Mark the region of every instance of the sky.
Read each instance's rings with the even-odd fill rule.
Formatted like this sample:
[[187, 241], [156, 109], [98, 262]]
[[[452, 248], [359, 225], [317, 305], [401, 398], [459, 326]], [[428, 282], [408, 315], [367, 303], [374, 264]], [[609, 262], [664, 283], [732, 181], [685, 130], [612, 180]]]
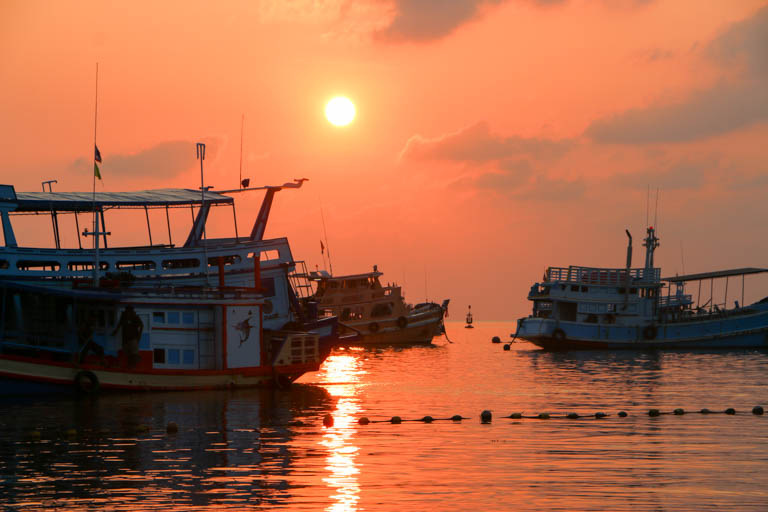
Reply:
[[[624, 267], [628, 228], [634, 237], [634, 266], [642, 266], [645, 227], [655, 224], [662, 243], [655, 256], [664, 276], [768, 264], [768, 2], [753, 0], [326, 0], [195, 2], [61, 2], [0, 0], [0, 181], [26, 191], [40, 190], [41, 182], [56, 178], [55, 191], [91, 191], [94, 132], [102, 157], [100, 191], [200, 187], [200, 170], [194, 143], [206, 142], [205, 181], [216, 189], [237, 188], [240, 173], [255, 185], [277, 185], [296, 178], [309, 178], [301, 189], [283, 190], [276, 197], [266, 237], [288, 236], [296, 259], [313, 268], [328, 268], [319, 240], [328, 241], [334, 274], [366, 272], [377, 264], [386, 281], [401, 284], [408, 302], [451, 298], [450, 320], [460, 320], [471, 303], [476, 320], [513, 320], [530, 312], [526, 294], [548, 266], [574, 265]], [[338, 94], [353, 100], [358, 116], [346, 127], [333, 126], [324, 117], [324, 103]], [[262, 197], [256, 193], [236, 197], [239, 231], [249, 231]], [[115, 239], [145, 236], [135, 221], [106, 219]], [[768, 296], [768, 279], [747, 279], [747, 300]], [[34, 245], [52, 243], [48, 232], [29, 229], [18, 237]], [[231, 213], [210, 220], [222, 234], [231, 234]], [[189, 226], [173, 222], [179, 238]]]

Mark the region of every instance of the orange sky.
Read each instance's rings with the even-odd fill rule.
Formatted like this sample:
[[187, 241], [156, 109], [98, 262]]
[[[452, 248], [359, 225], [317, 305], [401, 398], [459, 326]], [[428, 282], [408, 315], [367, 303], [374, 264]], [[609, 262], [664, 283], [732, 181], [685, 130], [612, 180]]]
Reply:
[[[99, 63], [98, 137], [105, 191], [200, 186], [193, 143], [207, 141], [206, 182], [220, 189], [237, 186], [241, 115], [245, 115], [244, 172], [256, 184], [277, 184], [302, 176], [310, 179], [302, 189], [278, 194], [267, 236], [289, 236], [297, 259], [320, 265], [321, 203], [336, 273], [361, 272], [377, 263], [388, 279], [404, 284], [408, 300], [452, 298], [452, 319], [459, 319], [471, 302], [477, 319], [513, 319], [527, 313], [526, 291], [548, 265], [623, 266], [627, 227], [635, 237], [635, 263], [640, 265], [648, 186], [661, 189], [658, 221], [662, 243], [656, 258], [666, 274], [766, 265], [768, 201], [768, 5], [765, 1], [623, 0], [370, 0], [202, 2], [43, 2], [6, 0], [0, 4], [0, 146], [4, 162], [1, 181], [22, 190], [39, 190], [42, 180], [58, 179], [57, 190], [89, 190], [93, 131], [95, 62]], [[323, 103], [338, 93], [355, 101], [359, 117], [347, 128], [332, 127], [323, 117]], [[259, 205], [255, 198], [237, 206], [241, 231], [247, 230]], [[747, 290], [752, 299], [768, 295], [768, 283]]]

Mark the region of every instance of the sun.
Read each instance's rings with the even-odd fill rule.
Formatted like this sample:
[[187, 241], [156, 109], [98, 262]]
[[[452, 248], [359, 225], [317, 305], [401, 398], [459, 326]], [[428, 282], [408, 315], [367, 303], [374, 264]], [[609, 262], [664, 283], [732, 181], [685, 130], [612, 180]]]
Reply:
[[354, 105], [351, 100], [346, 97], [341, 96], [337, 96], [328, 101], [325, 108], [326, 119], [332, 124], [336, 126], [345, 126], [351, 123], [355, 119], [356, 110]]

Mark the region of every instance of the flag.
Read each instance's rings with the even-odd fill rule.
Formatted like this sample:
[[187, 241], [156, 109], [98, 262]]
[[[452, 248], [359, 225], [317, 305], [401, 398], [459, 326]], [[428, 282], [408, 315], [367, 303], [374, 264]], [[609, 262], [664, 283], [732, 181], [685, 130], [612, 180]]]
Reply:
[[101, 163], [102, 161], [101, 157], [100, 152], [97, 146], [95, 144], [94, 149], [95, 147], [94, 160], [95, 160], [94, 165], [94, 176], [100, 180], [102, 179], [100, 173], [99, 166], [98, 168], [98, 163]]
[[324, 251], [325, 247], [321, 239], [320, 244], [321, 250], [321, 254], [324, 254]]

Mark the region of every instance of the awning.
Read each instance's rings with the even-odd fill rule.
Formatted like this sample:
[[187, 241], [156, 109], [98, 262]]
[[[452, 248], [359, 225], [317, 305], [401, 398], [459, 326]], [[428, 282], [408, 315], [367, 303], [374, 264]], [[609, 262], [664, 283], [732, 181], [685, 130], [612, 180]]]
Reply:
[[678, 282], [682, 282], [702, 280], [718, 278], [734, 276], [754, 274], [768, 272], [768, 269], [760, 268], [742, 268], [738, 269], [733, 269], [686, 275], [662, 278], [662, 281], [666, 281], [671, 283]]

